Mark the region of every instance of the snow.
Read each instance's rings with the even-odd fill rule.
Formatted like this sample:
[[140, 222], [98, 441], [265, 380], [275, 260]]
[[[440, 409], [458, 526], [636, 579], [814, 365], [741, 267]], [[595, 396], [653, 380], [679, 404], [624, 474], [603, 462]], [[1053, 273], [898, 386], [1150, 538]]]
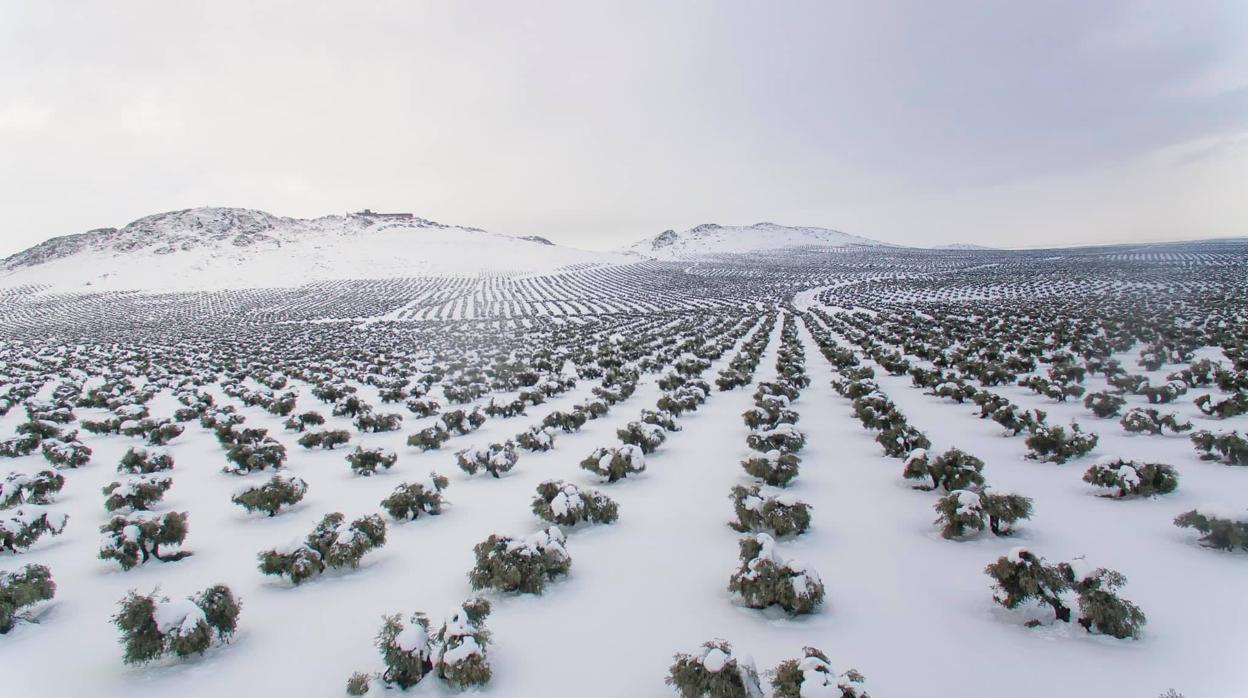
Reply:
[[193, 632], [196, 626], [201, 623], [206, 623], [206, 617], [202, 610], [190, 599], [174, 599], [176, 600], [158, 602], [155, 606], [154, 615], [158, 630], [163, 634], [188, 635]]
[[[532, 241], [472, 228], [430, 224], [422, 219], [369, 222], [360, 216], [330, 216], [309, 220], [276, 217], [264, 212], [206, 208], [160, 215], [138, 220], [119, 231], [86, 234], [93, 239], [85, 245], [61, 245], [69, 254], [27, 266], [15, 264], [16, 256], [0, 264], [0, 287], [49, 286], [49, 290], [89, 292], [116, 290], [172, 291], [302, 286], [317, 281], [349, 279], [380, 279], [454, 275], [475, 276], [483, 271], [517, 274], [547, 273], [573, 265], [621, 265], [636, 261], [625, 254], [586, 251]], [[246, 238], [230, 235], [214, 236], [204, 231], [224, 226], [243, 215], [260, 233]]]
[[396, 646], [403, 651], [410, 654], [418, 651], [423, 652], [427, 648], [428, 642], [428, 633], [424, 627], [418, 622], [412, 621], [407, 624], [402, 631], [397, 634], [394, 641]]
[[707, 652], [702, 661], [704, 668], [713, 673], [717, 673], [723, 669], [730, 660], [730, 656], [722, 650], [716, 647], [712, 647]]
[[772, 223], [759, 223], [748, 226], [724, 226], [713, 224], [704, 224], [679, 233], [672, 231], [638, 242], [625, 249], [631, 252], [663, 260], [690, 259], [702, 255], [734, 254], [816, 246], [834, 248], [859, 247], [891, 247], [886, 244], [827, 228], [783, 226]]
[[[728, 490], [751, 482], [736, 464], [750, 455], [740, 414], [752, 406], [752, 387], [712, 395], [704, 407], [679, 419], [684, 429], [649, 457], [650, 474], [603, 487], [622, 508], [618, 523], [568, 532], [574, 571], [538, 597], [500, 595], [487, 622], [494, 678], [480, 695], [513, 697], [581, 695], [587, 685], [601, 694], [658, 698], [675, 694], [662, 683], [673, 653], [719, 635], [755, 655], [766, 670], [811, 645], [825, 650], [837, 666], [862, 669], [872, 696], [997, 696], [1005, 685], [1017, 697], [1158, 695], [1171, 685], [1188, 696], [1236, 696], [1248, 682], [1239, 654], [1248, 643], [1248, 605], [1236, 591], [1248, 582], [1244, 555], [1203, 549], [1192, 532], [1171, 525], [1174, 515], [1193, 509], [1248, 521], [1242, 469], [1198, 460], [1186, 439], [1123, 434], [1114, 421], [1093, 421], [1079, 403], [1051, 404], [1014, 385], [994, 389], [1026, 408], [1042, 407], [1056, 424], [1075, 418], [1102, 436], [1098, 451], [1146, 462], [1168, 462], [1181, 471], [1182, 487], [1164, 498], [1123, 502], [1094, 497], [1080, 478], [1088, 461], [1057, 466], [1027, 462], [1021, 438], [1002, 438], [997, 424], [975, 417], [973, 407], [941, 401], [877, 369], [877, 380], [913, 424], [930, 435], [935, 453], [955, 445], [983, 459], [991, 486], [1035, 498], [1035, 514], [1013, 537], [944, 542], [933, 525], [935, 493], [914, 491], [900, 479], [901, 461], [887, 458], [830, 386], [831, 371], [803, 331], [811, 384], [795, 404], [808, 434], [800, 475], [785, 492], [812, 505], [818, 525], [781, 546], [823, 572], [829, 598], [819, 613], [794, 621], [734, 606], [724, 587], [738, 560]], [[383, 614], [455, 607], [472, 593], [463, 575], [473, 564], [472, 546], [499, 531], [523, 537], [542, 528], [528, 508], [536, 484], [553, 477], [584, 485], [594, 481], [578, 464], [660, 395], [653, 376], [644, 376], [635, 396], [544, 453], [527, 453], [512, 479], [453, 479], [448, 513], [390, 527], [390, 542], [357, 570], [319, 577], [295, 589], [256, 572], [256, 553], [293, 538], [285, 551], [303, 548], [303, 537], [325, 513], [370, 514], [399, 481], [422, 481], [431, 468], [455, 468], [449, 451], [417, 453], [401, 448], [405, 433], [362, 435], [363, 444], [398, 449], [400, 460], [389, 478], [351, 478], [340, 452], [303, 451], [263, 409], [244, 408], [250, 425], [265, 426], [290, 449], [289, 471], [310, 483], [303, 506], [273, 518], [249, 517], [228, 499], [240, 479], [220, 472], [222, 453], [211, 432], [192, 426], [168, 448], [179, 465], [160, 511], [189, 511], [191, 557], [175, 563], [148, 563], [126, 573], [96, 558], [99, 525], [107, 521], [99, 489], [118, 477], [113, 467], [133, 438], [81, 435], [97, 453], [88, 467], [68, 472], [66, 489], [56, 505], [73, 515], [65, 535], [6, 558], [6, 570], [32, 561], [51, 566], [58, 585], [55, 614], [0, 639], [8, 691], [16, 695], [89, 695], [107, 698], [206, 697], [221, 695], [338, 695], [349, 672], [380, 668], [374, 641]], [[1121, 594], [1142, 606], [1150, 620], [1140, 641], [1120, 641], [1089, 635], [1075, 624], [1028, 629], [1021, 624], [1036, 612], [1011, 613], [994, 605], [984, 565], [1025, 548], [1053, 562], [1083, 555], [1130, 578]], [[108, 617], [128, 590], [191, 594], [216, 581], [229, 584], [244, 601], [238, 639], [189, 662], [139, 668], [125, 667]], [[499, 442], [531, 425], [547, 410], [564, 409], [588, 397], [588, 381], [523, 418], [487, 421], [478, 438]], [[1203, 427], [1244, 430], [1245, 420], [1204, 421], [1190, 404], [1174, 405]], [[760, 361], [756, 382], [774, 377], [775, 342]], [[448, 695], [429, 680], [407, 692], [414, 698]], [[47, 466], [37, 455], [4, 463], [23, 472]], [[964, 666], [972, 656], [975, 670], [941, 673], [914, 667]], [[168, 415], [168, 394], [153, 400], [153, 415]], [[25, 418], [17, 410], [0, 421], [7, 430]], [[1205, 499], [1227, 499], [1222, 508], [1203, 507]], [[304, 389], [299, 408], [317, 408]]]
[[464, 661], [473, 656], [482, 654], [482, 649], [475, 639], [469, 635], [461, 638], [460, 643], [453, 647], [448, 648], [442, 655], [442, 661], [448, 664], [454, 665]]

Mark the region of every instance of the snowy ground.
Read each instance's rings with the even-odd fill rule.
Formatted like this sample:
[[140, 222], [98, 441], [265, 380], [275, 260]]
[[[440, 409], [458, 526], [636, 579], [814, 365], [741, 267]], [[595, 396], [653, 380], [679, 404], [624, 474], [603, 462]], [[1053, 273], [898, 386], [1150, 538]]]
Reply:
[[[98, 526], [106, 520], [99, 489], [116, 478], [113, 466], [134, 439], [82, 435], [95, 454], [90, 465], [72, 473], [55, 507], [70, 514], [68, 531], [2, 563], [37, 562], [52, 566], [60, 591], [36, 624], [22, 624], [0, 641], [6, 696], [340, 696], [349, 673], [381, 669], [373, 641], [383, 614], [424, 610], [436, 617], [468, 597], [472, 546], [492, 533], [527, 534], [542, 527], [528, 509], [536, 484], [551, 477], [600, 488], [621, 505], [617, 524], [568, 532], [572, 572], [540, 596], [493, 596], [490, 696], [673, 696], [663, 682], [674, 654], [720, 636], [768, 670], [808, 645], [824, 649], [837, 669], [858, 668], [873, 696], [1155, 696], [1172, 686], [1192, 698], [1248, 694], [1248, 669], [1237, 661], [1248, 641], [1248, 572], [1245, 555], [1210, 551], [1170, 523], [1175, 515], [1210, 500], [1245, 505], [1242, 469], [1199, 461], [1186, 437], [1128, 436], [1113, 420], [1097, 421], [1077, 403], [1058, 405], [1015, 386], [996, 389], [1022, 406], [1046, 409], [1055, 425], [1075, 417], [1103, 439], [1093, 455], [1062, 465], [1027, 461], [1022, 438], [1003, 438], [996, 423], [976, 418], [972, 407], [934, 398], [877, 369], [878, 384], [939, 450], [955, 445], [984, 459], [989, 484], [1034, 498], [1035, 515], [1013, 537], [947, 542], [933, 526], [935, 494], [914, 490], [851, 414], [850, 403], [829, 388], [832, 371], [803, 327], [810, 386], [794, 405], [809, 440], [792, 494], [813, 506], [814, 529], [779, 545], [783, 554], [805, 560], [821, 574], [828, 593], [822, 612], [796, 620], [742, 607], [725, 590], [737, 560], [737, 534], [728, 527], [730, 486], [749, 483], [738, 463], [747, 453], [740, 414], [752, 405], [752, 387], [712, 395], [648, 461], [645, 475], [603, 486], [577, 465], [593, 448], [615, 443], [615, 430], [654, 404], [660, 389], [648, 375], [633, 396], [544, 454], [523, 453], [518, 467], [502, 479], [466, 476], [453, 463], [457, 448], [498, 441], [589, 395], [591, 380], [515, 419], [490, 419], [480, 432], [456, 438], [440, 451], [419, 454], [403, 445], [405, 435], [434, 420], [405, 422], [402, 432], [356, 436], [352, 442], [390, 447], [401, 453], [397, 467], [369, 479], [352, 475], [343, 459], [346, 450], [305, 452], [275, 417], [258, 408], [243, 408], [249, 425], [264, 426], [290, 449], [289, 471], [310, 483], [307, 499], [276, 519], [247, 514], [228, 500], [242, 481], [219, 471], [224, 459], [211, 433], [193, 424], [169, 447], [177, 462], [174, 483], [157, 511], [190, 511], [189, 558], [173, 564], [148, 564], [127, 572], [95, 558]], [[985, 565], [1019, 544], [1055, 561], [1081, 555], [1130, 578], [1122, 594], [1144, 609], [1150, 621], [1137, 642], [1089, 635], [1075, 624], [1026, 629], [1027, 611], [1009, 612], [993, 604]], [[432, 469], [451, 477], [446, 514], [390, 527], [388, 543], [352, 572], [330, 573], [296, 588], [256, 572], [256, 552], [305, 535], [325, 512], [366, 515], [400, 482], [422, 479]], [[110, 615], [130, 589], [183, 596], [215, 582], [229, 584], [244, 601], [240, 630], [233, 643], [191, 660], [124, 667]], [[1151, 500], [1117, 501], [1101, 498], [1079, 477], [1100, 454], [1170, 462], [1181, 471], [1179, 492]], [[778, 322], [754, 381], [772, 379], [780, 326]], [[417, 696], [450, 694], [440, 682], [427, 680], [408, 693]], [[1173, 404], [1202, 429], [1211, 425], [1187, 400]], [[33, 471], [47, 467], [38, 455], [12, 461], [15, 469]], [[162, 394], [151, 406], [157, 415], [173, 411], [173, 398]], [[22, 417], [17, 409], [0, 421], [0, 433], [9, 434]], [[300, 409], [321, 408], [301, 385]], [[711, 378], [735, 353], [730, 350], [703, 376]], [[1245, 429], [1243, 416], [1215, 426]], [[101, 416], [104, 411], [79, 410], [80, 419]], [[351, 423], [330, 417], [331, 429]]]

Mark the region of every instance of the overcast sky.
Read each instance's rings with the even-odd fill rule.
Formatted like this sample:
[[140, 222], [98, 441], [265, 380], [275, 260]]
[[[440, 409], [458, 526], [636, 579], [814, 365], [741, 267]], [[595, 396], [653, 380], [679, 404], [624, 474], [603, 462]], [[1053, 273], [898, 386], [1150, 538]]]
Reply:
[[820, 225], [895, 243], [926, 245], [960, 242], [1005, 246], [1195, 238], [1248, 234], [1248, 2], [734, 2], [730, 1], [396, 2], [226, 1], [0, 2], [0, 255], [52, 236], [123, 224], [149, 213], [198, 206], [239, 206], [297, 217], [372, 208], [603, 249], [704, 222]]

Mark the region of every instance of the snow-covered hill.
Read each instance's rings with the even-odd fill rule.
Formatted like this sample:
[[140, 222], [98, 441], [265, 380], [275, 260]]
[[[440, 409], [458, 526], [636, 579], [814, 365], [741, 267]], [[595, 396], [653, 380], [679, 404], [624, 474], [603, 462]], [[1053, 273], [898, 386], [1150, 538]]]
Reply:
[[557, 245], [537, 236], [519, 238], [468, 227], [451, 226], [404, 214], [376, 214], [369, 211], [309, 219], [286, 218], [255, 210], [226, 208], [198, 208], [146, 216], [119, 229], [107, 228], [52, 239], [0, 261], [0, 287], [47, 286], [60, 290], [201, 290], [225, 288], [291, 287], [314, 281], [336, 279], [369, 279], [489, 273], [543, 273], [571, 265], [627, 263], [628, 255], [585, 251]]
[[786, 226], [764, 222], [748, 226], [724, 226], [712, 223], [700, 225], [682, 232], [668, 230], [654, 237], [643, 240], [628, 247], [628, 251], [660, 259], [677, 259], [692, 256], [743, 253], [755, 251], [814, 246], [823, 247], [861, 247], [890, 246], [883, 243], [831, 229], [814, 227]]

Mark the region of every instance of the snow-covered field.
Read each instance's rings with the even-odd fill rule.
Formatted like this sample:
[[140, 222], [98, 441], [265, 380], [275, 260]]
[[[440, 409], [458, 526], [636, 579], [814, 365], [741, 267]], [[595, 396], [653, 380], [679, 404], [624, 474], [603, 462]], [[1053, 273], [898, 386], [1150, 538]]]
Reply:
[[[1212, 550], [1172, 520], [1193, 508], [1248, 518], [1248, 468], [1200, 458], [1191, 433], [1248, 433], [1248, 414], [1206, 415], [1194, 399], [1248, 400], [1243, 249], [1109, 252], [1058, 264], [1047, 255], [983, 251], [781, 254], [764, 257], [585, 266], [551, 273], [572, 261], [545, 260], [529, 276], [420, 278], [289, 289], [171, 295], [61, 295], [47, 290], [10, 292], [0, 323], [0, 439], [18, 438], [31, 409], [62, 401], [91, 457], [85, 466], [56, 470], [66, 481], [45, 509], [69, 516], [64, 532], [0, 555], [0, 572], [35, 563], [50, 568], [57, 592], [0, 639], [5, 696], [342, 695], [353, 671], [373, 674], [370, 695], [387, 694], [375, 640], [385, 615], [425, 611], [437, 629], [446, 613], [480, 592], [491, 601], [488, 684], [468, 690], [494, 696], [669, 696], [672, 657], [718, 637], [756, 664], [767, 696], [771, 669], [813, 646], [827, 654], [836, 673], [856, 668], [871, 696], [1156, 696], [1171, 688], [1191, 698], [1246, 695], [1248, 668], [1237, 661], [1248, 641], [1248, 550]], [[307, 482], [306, 497], [271, 518], [230, 501], [243, 484], [263, 484], [274, 472], [226, 473], [226, 448], [191, 416], [165, 448], [173, 458], [172, 487], [150, 509], [189, 514], [184, 559], [123, 568], [99, 557], [106, 485], [124, 478], [116, 464], [146, 437], [90, 433], [82, 425], [126, 411], [122, 403], [144, 403], [154, 420], [170, 419], [196, 394], [209, 395], [285, 447], [284, 473]], [[806, 440], [795, 480], [763, 492], [810, 505], [810, 530], [776, 539], [779, 557], [801, 560], [824, 584], [824, 602], [810, 615], [751, 608], [727, 587], [740, 562], [731, 489], [759, 483], [741, 467], [753, 455], [742, 414], [759, 404], [756, 389], [780, 382], [801, 393], [789, 405]], [[918, 490], [854, 413], [855, 403], [833, 387], [867, 367], [876, 387], [939, 454], [954, 447], [980, 458], [990, 490], [1028, 496], [1033, 512], [1008, 535], [943, 539], [933, 506], [946, 493]], [[986, 566], [1021, 546], [1050, 561], [1117, 570], [1129, 580], [1118, 592], [1148, 615], [1136, 638], [1119, 639], [1055, 620], [1051, 608], [1034, 603], [1010, 610], [995, 602]], [[617, 522], [564, 527], [571, 570], [550, 580], [541, 595], [471, 588], [475, 546], [494, 534], [524, 537], [550, 526], [530, 510], [537, 485], [552, 478], [600, 491], [619, 505]], [[127, 666], [111, 616], [129, 591], [184, 598], [213, 584], [226, 584], [242, 602], [236, 634], [201, 654]], [[352, 568], [332, 569], [299, 584], [257, 570], [257, 554], [302, 539], [329, 512], [384, 517], [387, 541]], [[939, 397], [912, 377], [919, 371], [946, 371], [946, 383], [994, 393], [1021, 411], [1044, 410], [1048, 426], [1077, 424], [1100, 437], [1093, 451], [1060, 464], [1028, 458], [1027, 432], [1011, 436], [972, 401]], [[533, 368], [534, 382], [568, 378], [569, 389], [424, 452], [407, 444], [408, 437], [441, 421], [382, 398], [386, 388], [440, 403], [441, 414], [523, 398], [502, 360]], [[706, 402], [680, 415], [640, 472], [610, 483], [580, 465], [593, 450], [621, 444], [618, 432], [676, 395], [672, 374], [710, 384]], [[507, 442], [553, 413], [583, 410], [622, 381], [636, 389], [542, 451], [520, 450], [517, 464], [497, 478], [460, 469], [456, 451]], [[1112, 499], [1082, 479], [1090, 465], [1105, 457], [1171, 465], [1179, 478], [1175, 492]], [[351, 439], [334, 450], [304, 449], [265, 401], [293, 392], [292, 415], [316, 410]], [[399, 484], [425, 482], [431, 470], [449, 478], [443, 512], [398, 522], [379, 505]], [[399, 430], [368, 434], [313, 391], [345, 384], [374, 412], [404, 415]], [[1118, 420], [1134, 407], [1172, 413], [1193, 430], [1155, 435], [1127, 432]], [[1179, 395], [1150, 399], [1148, 390], [1205, 360], [1220, 367], [1226, 388], [1191, 376]], [[352, 472], [345, 459], [357, 446], [394, 451], [398, 462], [368, 478]], [[1039, 394], [1064, 351], [1088, 374], [1052, 381], [1083, 393], [1061, 400]], [[52, 467], [37, 447], [32, 454], [0, 459], [0, 472], [33, 475]], [[758, 363], [737, 388], [718, 390], [716, 378], [753, 351]], [[1119, 415], [1097, 418], [1082, 398], [1094, 392], [1121, 395]], [[1000, 383], [984, 380], [980, 364], [1037, 358]], [[94, 389], [123, 380], [114, 408], [78, 405]], [[429, 697], [457, 692], [431, 674], [405, 694]], [[1140, 380], [1128, 390], [1110, 381], [1112, 361]], [[1130, 281], [1155, 284], [1140, 298], [1115, 265], [1134, 265]], [[853, 356], [853, 369], [824, 357], [829, 346]], [[481, 395], [453, 405], [454, 391], [482, 385]], [[1144, 367], [1141, 356], [1175, 351]], [[786, 374], [796, 362], [809, 385]]]

